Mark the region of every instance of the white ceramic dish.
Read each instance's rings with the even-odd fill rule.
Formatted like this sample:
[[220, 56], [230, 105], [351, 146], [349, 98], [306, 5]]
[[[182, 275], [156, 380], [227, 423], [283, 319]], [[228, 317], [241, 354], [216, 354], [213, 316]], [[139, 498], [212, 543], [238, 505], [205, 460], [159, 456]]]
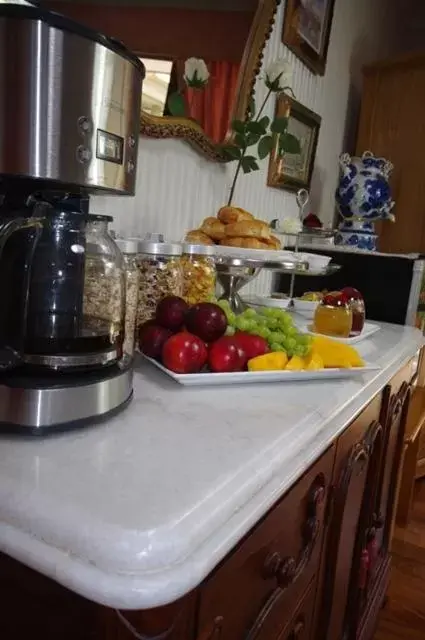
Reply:
[[[378, 331], [380, 330], [380, 326], [372, 323], [365, 322], [363, 329], [360, 335], [347, 338], [335, 337], [334, 339], [340, 342], [348, 344], [354, 344], [362, 341], [370, 337]], [[307, 326], [307, 332], [313, 335], [319, 336], [324, 334], [319, 334], [313, 331], [312, 325]]]
[[311, 301], [299, 299], [294, 299], [293, 304], [294, 302], [294, 311], [307, 319], [313, 319], [316, 309], [320, 301]]
[[264, 296], [249, 295], [251, 296], [246, 296], [242, 299], [248, 306], [265, 308], [266, 307], [279, 308], [285, 310], [288, 306], [290, 302], [290, 297], [282, 298], [276, 298]]
[[318, 271], [325, 270], [329, 264], [331, 260], [331, 256], [327, 256], [309, 253], [299, 253], [301, 259], [307, 261], [309, 264], [310, 270], [314, 271]]
[[177, 374], [167, 369], [156, 361], [143, 356], [156, 367], [162, 371], [176, 382], [185, 386], [211, 386], [271, 382], [279, 382], [283, 383], [288, 382], [314, 381], [334, 379], [344, 379], [359, 376], [370, 372], [379, 370], [380, 367], [366, 363], [365, 367], [359, 368], [343, 369], [339, 368], [331, 369], [324, 369], [316, 371], [272, 371], [252, 372], [218, 373]]
[[300, 256], [295, 257], [294, 253], [290, 251], [280, 250], [275, 250], [249, 249], [244, 248], [223, 246], [217, 245], [214, 249], [216, 256], [227, 256], [235, 258], [259, 260], [273, 262], [294, 261], [300, 262], [302, 260]]
[[331, 256], [325, 256], [311, 253], [303, 252], [286, 252], [291, 254], [291, 259], [306, 261], [309, 265], [309, 270], [314, 271], [321, 271], [326, 270], [326, 268], [329, 264], [332, 258]]

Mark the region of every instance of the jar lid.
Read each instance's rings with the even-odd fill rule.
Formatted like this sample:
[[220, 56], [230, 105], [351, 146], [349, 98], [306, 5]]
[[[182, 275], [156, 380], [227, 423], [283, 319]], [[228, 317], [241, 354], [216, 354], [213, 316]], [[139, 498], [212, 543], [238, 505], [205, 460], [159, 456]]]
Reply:
[[199, 255], [216, 256], [216, 247], [212, 245], [202, 245], [187, 243], [183, 243], [182, 247], [183, 249], [183, 254], [192, 255]]
[[139, 241], [132, 239], [127, 239], [117, 238], [114, 239], [115, 243], [120, 250], [124, 254], [137, 254], [139, 250]]
[[182, 245], [179, 243], [175, 243], [165, 242], [163, 234], [152, 233], [148, 233], [143, 239], [138, 241], [138, 252], [143, 254], [156, 255], [163, 255], [178, 256], [182, 254]]
[[88, 214], [87, 219], [89, 222], [98, 221], [111, 222], [113, 221], [113, 217], [108, 215], [96, 214]]

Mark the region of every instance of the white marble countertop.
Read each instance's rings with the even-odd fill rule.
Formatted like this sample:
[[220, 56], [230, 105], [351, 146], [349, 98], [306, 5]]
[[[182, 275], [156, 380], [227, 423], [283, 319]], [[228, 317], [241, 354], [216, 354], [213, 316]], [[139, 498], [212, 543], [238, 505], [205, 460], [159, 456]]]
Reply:
[[386, 325], [369, 340], [357, 345], [367, 360], [379, 364], [383, 369], [352, 380], [185, 389], [145, 362], [138, 367], [135, 376], [135, 398], [127, 410], [105, 424], [40, 440], [0, 436], [0, 550], [82, 595], [100, 603], [119, 608], [151, 608], [174, 600], [196, 587], [268, 509], [318, 457], [371, 398], [414, 355], [424, 339], [414, 328]]

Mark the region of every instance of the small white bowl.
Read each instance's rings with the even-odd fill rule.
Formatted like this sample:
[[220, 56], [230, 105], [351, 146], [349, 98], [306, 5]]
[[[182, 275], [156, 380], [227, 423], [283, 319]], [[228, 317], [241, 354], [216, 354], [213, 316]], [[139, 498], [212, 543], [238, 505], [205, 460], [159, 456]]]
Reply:
[[298, 299], [294, 299], [294, 308], [295, 312], [299, 314], [308, 319], [313, 319], [315, 314], [316, 309], [320, 301], [311, 301]]
[[325, 270], [332, 258], [331, 256], [327, 256], [314, 254], [310, 253], [300, 253], [299, 255], [301, 259], [308, 262], [310, 270], [317, 271]]
[[244, 302], [250, 306], [267, 307], [278, 308], [283, 309], [287, 309], [290, 302], [290, 298], [276, 298], [264, 296], [252, 295], [250, 296], [246, 296], [243, 298]]

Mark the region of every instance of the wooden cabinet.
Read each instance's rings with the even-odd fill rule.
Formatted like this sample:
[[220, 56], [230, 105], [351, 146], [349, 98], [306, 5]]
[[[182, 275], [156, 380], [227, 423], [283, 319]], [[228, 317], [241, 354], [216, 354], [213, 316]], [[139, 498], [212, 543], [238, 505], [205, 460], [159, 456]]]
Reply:
[[365, 580], [364, 548], [367, 544], [363, 530], [367, 512], [374, 497], [382, 447], [382, 427], [378, 421], [381, 403], [378, 396], [338, 440], [334, 475], [334, 491], [332, 515], [324, 559], [326, 567], [323, 578], [322, 590], [323, 596], [318, 605], [321, 611], [318, 628], [318, 639], [323, 640], [341, 640], [344, 636], [345, 627], [349, 625], [352, 615], [348, 608], [350, 590], [354, 593], [356, 584], [360, 587]]
[[409, 363], [368, 405], [325, 452], [195, 591], [169, 606], [147, 611], [119, 612], [92, 604], [8, 558], [0, 556], [0, 595], [3, 605], [0, 620], [0, 637], [23, 640], [31, 635], [50, 640], [73, 638], [92, 640], [130, 640], [135, 637], [151, 640], [319, 640], [371, 640], [378, 612], [385, 595], [390, 568], [389, 547], [398, 490], [399, 471], [414, 367]]
[[277, 638], [310, 584], [317, 574], [325, 527], [325, 508], [332, 475], [335, 447], [331, 447], [309, 471], [296, 484], [291, 490], [208, 580], [200, 589], [199, 625], [201, 629], [209, 628], [214, 620], [221, 619], [221, 631], [220, 640], [235, 640], [240, 637], [246, 640], [266, 640]]
[[338, 440], [334, 476], [333, 512], [323, 561], [326, 567], [322, 575], [321, 588], [322, 595], [315, 606], [320, 610], [317, 640], [353, 640], [359, 637], [368, 638], [366, 631], [374, 627], [370, 623], [371, 614], [375, 616], [385, 595], [389, 577], [389, 545], [394, 516], [399, 471], [403, 446], [404, 431], [410, 395], [409, 385], [412, 370], [410, 362], [371, 403]]
[[296, 609], [292, 618], [279, 636], [277, 640], [309, 640], [314, 637], [313, 626], [314, 616], [313, 618], [315, 595], [315, 590], [314, 585], [311, 585], [306, 594]]
[[386, 252], [425, 252], [425, 183], [423, 179], [425, 164], [423, 149], [425, 145], [425, 128], [422, 105], [425, 101], [425, 54], [415, 54], [403, 58], [369, 66], [364, 70], [363, 95], [357, 146], [357, 153], [369, 150], [390, 160], [394, 165], [391, 183], [395, 205], [394, 211], [396, 218], [395, 223], [383, 222], [376, 225], [379, 236], [379, 250]]

